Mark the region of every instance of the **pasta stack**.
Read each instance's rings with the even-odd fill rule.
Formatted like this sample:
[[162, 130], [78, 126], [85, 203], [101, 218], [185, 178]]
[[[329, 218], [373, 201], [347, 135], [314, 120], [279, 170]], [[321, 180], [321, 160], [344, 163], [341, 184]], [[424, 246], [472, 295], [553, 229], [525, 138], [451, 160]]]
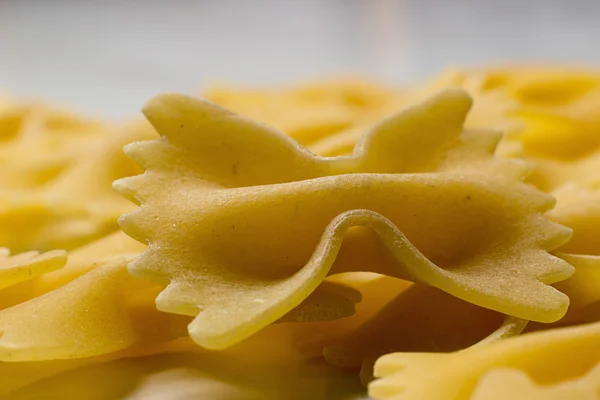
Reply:
[[93, 121], [38, 103], [23, 103], [7, 97], [0, 102], [0, 246], [0, 397], [8, 399], [165, 399], [182, 398], [231, 399], [446, 399], [597, 399], [600, 388], [600, 71], [557, 67], [528, 67], [451, 70], [427, 83], [399, 89], [358, 79], [325, 80], [279, 89], [214, 86], [199, 98], [161, 93], [142, 108], [146, 119], [123, 124]]

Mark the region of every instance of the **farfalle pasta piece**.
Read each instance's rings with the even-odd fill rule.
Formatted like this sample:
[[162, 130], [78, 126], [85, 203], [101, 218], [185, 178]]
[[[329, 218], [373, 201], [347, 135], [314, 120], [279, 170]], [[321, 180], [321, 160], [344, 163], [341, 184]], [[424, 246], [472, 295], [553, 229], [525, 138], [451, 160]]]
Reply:
[[0, 242], [14, 251], [47, 250], [58, 248], [72, 249], [116, 229], [115, 217], [128, 209], [128, 204], [111, 192], [110, 183], [116, 178], [135, 173], [135, 165], [122, 155], [120, 148], [125, 143], [146, 137], [143, 133], [149, 131], [147, 125], [137, 124], [121, 129], [76, 117], [64, 112], [36, 104], [24, 104], [18, 103], [0, 112], [0, 131], [7, 135], [7, 139], [0, 144], [0, 181], [2, 188], [0, 192]]
[[533, 381], [523, 372], [515, 369], [501, 368], [495, 369], [487, 373], [479, 382], [473, 394], [469, 400], [503, 400], [507, 399], [522, 400], [597, 400], [600, 389], [600, 363], [583, 377], [549, 385], [540, 385]]
[[527, 154], [558, 158], [566, 158], [579, 157], [597, 148], [600, 144], [598, 137], [600, 130], [600, 71], [554, 67], [540, 68], [531, 67], [500, 70], [489, 70], [484, 73], [500, 82], [498, 86], [509, 93], [521, 106], [517, 116], [523, 120], [528, 127], [521, 134], [519, 139], [522, 143]]
[[544, 386], [583, 376], [599, 362], [600, 358], [600, 323], [590, 324], [525, 334], [514, 338], [510, 338], [452, 353], [391, 353], [380, 358], [375, 365], [375, 376], [380, 378], [369, 385], [369, 395], [375, 399], [440, 399], [457, 400], [468, 399], [480, 378], [490, 371], [500, 367], [514, 368], [525, 372], [535, 381]]
[[131, 278], [126, 271], [126, 264], [138, 255], [145, 246], [129, 238], [120, 231], [70, 253], [66, 267], [67, 255], [66, 251], [53, 251], [38, 255], [35, 251], [9, 257], [6, 250], [0, 274], [0, 315], [0, 362], [25, 362], [73, 358], [87, 358], [120, 351], [128, 351], [127, 356], [147, 346], [155, 347], [187, 335], [186, 328], [189, 318], [157, 312], [153, 301], [163, 287]]
[[[287, 88], [273, 89], [235, 89], [225, 86], [216, 86], [210, 89], [204, 94], [207, 99], [245, 116], [266, 122], [290, 136], [316, 154], [326, 156], [343, 154], [339, 153], [333, 154], [335, 146], [327, 147], [328, 140], [333, 136], [344, 135], [346, 131], [354, 131], [358, 128], [363, 133], [365, 124], [374, 122], [391, 111], [397, 110], [396, 104], [404, 98], [401, 93], [389, 89], [377, 84], [359, 79], [338, 79], [311, 82]], [[402, 105], [408, 104], [404, 99]], [[355, 146], [353, 142], [349, 151]]]
[[23, 251], [33, 249], [48, 250], [58, 248], [70, 250], [99, 238], [117, 229], [116, 218], [122, 213], [130, 209], [130, 204], [114, 193], [110, 186], [113, 180], [137, 172], [137, 166], [122, 154], [121, 147], [126, 143], [147, 138], [149, 130], [146, 125], [134, 125], [128, 129], [104, 139], [102, 143], [96, 142], [94, 150], [80, 153], [80, 159], [48, 184], [41, 187], [24, 191], [20, 190], [5, 190], [0, 192], [0, 242], [14, 251]]
[[535, 163], [536, 169], [528, 180], [544, 191], [550, 192], [574, 181], [584, 185], [598, 182], [600, 165], [600, 71], [553, 67], [539, 68], [514, 67], [516, 68], [493, 69], [465, 72], [472, 80], [475, 76], [484, 83], [475, 88], [477, 98], [500, 92], [511, 100], [504, 104], [513, 104], [504, 114], [504, 119], [518, 124], [511, 126], [507, 125], [507, 139], [503, 143], [520, 147], [516, 154]]
[[0, 248], [0, 290], [2, 290], [22, 282], [32, 279], [41, 274], [42, 274], [62, 268], [66, 261], [66, 252], [58, 250], [48, 252], [41, 254], [38, 252], [33, 251], [10, 256], [10, 252], [8, 249]]
[[185, 325], [189, 322], [188, 318], [156, 311], [152, 301], [161, 288], [130, 277], [124, 269], [130, 258], [125, 257], [104, 264], [61, 287], [44, 295], [0, 311], [0, 361], [37, 361], [58, 359], [90, 357], [114, 352], [145, 344], [166, 342], [186, 335]]
[[22, 103], [14, 100], [0, 109], [0, 167], [0, 183], [3, 189], [26, 190], [46, 185], [82, 158], [82, 154], [93, 149], [111, 128], [103, 123], [75, 116], [67, 112], [36, 103]]
[[460, 71], [463, 80], [479, 83], [471, 87], [471, 92], [477, 99], [493, 94], [503, 95], [505, 100], [497, 105], [496, 109], [505, 111], [491, 119], [501, 121], [512, 121], [513, 125], [507, 125], [509, 141], [516, 141], [525, 155], [544, 159], [567, 160], [577, 159], [595, 150], [600, 144], [598, 133], [600, 129], [600, 71], [560, 67], [514, 66], [503, 68], [492, 68]]
[[541, 214], [553, 206], [552, 198], [521, 182], [526, 169], [519, 161], [494, 158], [493, 152], [500, 135], [484, 131], [463, 131], [462, 125], [472, 101], [463, 91], [449, 90], [418, 106], [383, 121], [364, 136], [351, 157], [317, 158], [282, 133], [207, 102], [179, 95], [162, 95], [149, 102], [143, 111], [162, 137], [158, 140], [130, 144], [125, 151], [146, 169], [145, 174], [115, 182], [114, 188], [142, 206], [119, 220], [124, 231], [137, 240], [150, 243], [148, 250], [128, 266], [132, 274], [169, 284], [157, 298], [159, 310], [196, 316], [188, 329], [194, 341], [212, 349], [225, 348], [248, 337], [300, 304], [329, 273], [370, 270], [429, 284], [474, 304], [526, 319], [548, 322], [561, 318], [567, 309], [568, 298], [548, 285], [571, 276], [573, 267], [545, 252], [564, 243], [570, 235], [569, 230], [546, 220]]
[[62, 251], [53, 251], [44, 254], [60, 254], [61, 265], [65, 266], [61, 268], [46, 268], [38, 274], [32, 275], [29, 279], [0, 291], [0, 309], [6, 308], [45, 294], [61, 287], [84, 274], [105, 263], [126, 258], [130, 259], [140, 254], [146, 246], [130, 238], [120, 231], [118, 231], [87, 245], [68, 252], [68, 256]]

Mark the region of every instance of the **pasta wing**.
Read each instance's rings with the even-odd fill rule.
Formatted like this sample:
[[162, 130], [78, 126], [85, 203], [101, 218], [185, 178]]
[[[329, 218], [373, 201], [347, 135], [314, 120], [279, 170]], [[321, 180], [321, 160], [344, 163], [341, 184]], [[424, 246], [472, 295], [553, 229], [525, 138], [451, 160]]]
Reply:
[[144, 343], [157, 343], [164, 342], [186, 335], [185, 326], [189, 321], [182, 317], [156, 311], [152, 300], [160, 290], [144, 282], [135, 281], [127, 275], [125, 267], [129, 259], [125, 258], [109, 262], [89, 272], [52, 292], [0, 311], [0, 360], [5, 361], [34, 361], [89, 357], [115, 352]]
[[594, 400], [598, 398], [597, 394], [600, 389], [600, 365], [598, 365], [582, 377], [561, 382], [551, 385], [540, 385], [534, 382], [524, 373], [518, 370], [506, 368], [500, 368], [492, 370], [482, 377], [478, 384], [470, 400], [501, 400], [509, 398], [517, 400], [569, 400], [573, 399], [590, 400]]
[[34, 278], [42, 274], [62, 268], [66, 261], [66, 252], [58, 250], [48, 252], [40, 254], [41, 253], [33, 251], [10, 256], [9, 249], [0, 249], [0, 290]]
[[500, 367], [512, 368], [523, 371], [539, 384], [548, 385], [571, 379], [582, 377], [597, 364], [600, 357], [600, 349], [598, 342], [600, 335], [600, 323], [595, 323], [575, 327], [555, 329], [527, 334], [490, 343], [483, 346], [477, 346], [458, 352], [445, 354], [421, 353], [394, 353], [383, 356], [375, 364], [375, 376], [380, 378], [369, 385], [369, 394], [375, 399], [420, 399], [429, 398], [455, 400], [468, 399], [477, 385], [478, 380], [490, 371]]
[[43, 295], [65, 285], [74, 279], [92, 270], [101, 264], [125, 257], [134, 257], [143, 251], [146, 246], [132, 239], [119, 231], [84, 246], [71, 251], [66, 254], [60, 251], [63, 255], [62, 260], [64, 267], [50, 270], [45, 270], [27, 280], [0, 291], [0, 309], [9, 307]]

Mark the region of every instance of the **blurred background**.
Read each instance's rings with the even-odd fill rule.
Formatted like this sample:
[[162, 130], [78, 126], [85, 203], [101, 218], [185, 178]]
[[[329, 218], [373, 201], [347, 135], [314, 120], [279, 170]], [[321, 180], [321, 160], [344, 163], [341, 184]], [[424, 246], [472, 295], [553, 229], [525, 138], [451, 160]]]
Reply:
[[134, 116], [148, 98], [162, 91], [196, 93], [202, 86], [212, 82], [256, 84], [277, 84], [341, 73], [366, 76], [396, 84], [422, 80], [448, 67], [531, 61], [546, 61], [592, 65], [600, 65], [600, 1], [594, 0], [369, 0], [252, 0], [152, 0], [138, 1], [0, 0], [0, 91], [23, 97], [48, 99], [94, 115], [117, 118]]

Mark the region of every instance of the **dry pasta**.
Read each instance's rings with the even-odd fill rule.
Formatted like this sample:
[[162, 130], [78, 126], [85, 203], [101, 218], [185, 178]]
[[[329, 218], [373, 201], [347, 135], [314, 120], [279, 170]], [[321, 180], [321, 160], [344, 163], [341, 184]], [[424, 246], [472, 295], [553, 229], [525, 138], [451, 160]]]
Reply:
[[156, 399], [168, 397], [250, 399], [360, 398], [367, 390], [373, 399], [593, 399], [598, 396], [600, 352], [600, 194], [600, 71], [540, 65], [450, 70], [428, 82], [399, 88], [354, 78], [324, 80], [270, 89], [221, 85], [204, 92], [209, 101], [171, 94], [156, 96], [143, 109], [148, 120], [118, 125], [84, 118], [45, 104], [0, 97], [0, 288], [0, 397], [13, 400], [39, 398]]

